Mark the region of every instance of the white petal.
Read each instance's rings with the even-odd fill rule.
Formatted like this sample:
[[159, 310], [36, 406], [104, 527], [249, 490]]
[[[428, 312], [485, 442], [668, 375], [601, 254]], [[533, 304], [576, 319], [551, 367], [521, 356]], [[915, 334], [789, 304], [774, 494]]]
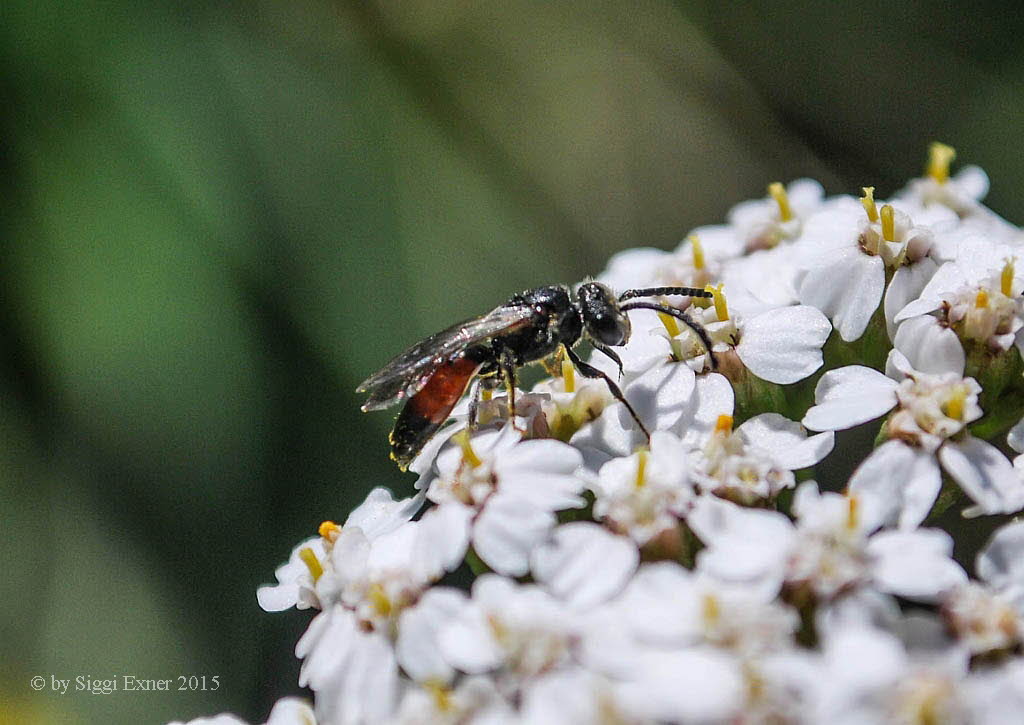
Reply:
[[534, 550], [531, 559], [531, 569], [536, 579], [555, 595], [575, 607], [587, 608], [606, 600], [620, 591], [639, 563], [639, 552], [631, 540], [613, 534], [599, 525], [587, 522], [576, 522], [559, 526], [549, 540]]
[[897, 386], [895, 382], [876, 370], [862, 366], [848, 366], [825, 373], [816, 385], [815, 394], [816, 405], [809, 409], [802, 422], [805, 427], [811, 430], [835, 430], [849, 428], [879, 417], [895, 407], [897, 400], [895, 392]]
[[800, 305], [769, 310], [745, 322], [736, 352], [746, 367], [759, 378], [778, 384], [790, 384], [806, 378], [820, 368], [823, 362], [822, 348], [831, 331], [831, 326], [824, 314], [814, 307]]
[[778, 465], [789, 470], [797, 470], [814, 465], [823, 459], [833, 449], [835, 435], [831, 432], [822, 433], [809, 438], [803, 426], [776, 413], [765, 413], [750, 419], [739, 426], [736, 431], [747, 443], [762, 449], [774, 459]]
[[438, 638], [440, 651], [445, 660], [455, 667], [469, 674], [481, 673], [498, 666], [502, 658], [502, 652], [500, 646], [495, 642], [483, 611], [476, 607], [466, 607], [460, 617], [448, 622], [440, 631]]
[[285, 697], [275, 702], [265, 725], [316, 725], [316, 718], [313, 710], [307, 702], [298, 697]]
[[351, 512], [345, 522], [344, 527], [354, 526], [359, 527], [367, 538], [371, 540], [382, 534], [393, 530], [413, 517], [424, 503], [425, 491], [413, 497], [397, 501], [393, 500], [391, 490], [378, 486], [369, 493], [363, 503]]
[[1024, 417], [1010, 431], [1007, 437], [1008, 444], [1011, 448], [1019, 453], [1024, 453]]
[[952, 329], [940, 325], [938, 319], [929, 315], [925, 315], [905, 320], [900, 324], [894, 338], [894, 345], [908, 360], [916, 371], [934, 373], [952, 372], [963, 376], [965, 361], [964, 350], [956, 334]]
[[[900, 267], [894, 274], [884, 295], [883, 306], [886, 325], [890, 340], [894, 337], [897, 325], [893, 318], [919, 296], [922, 290], [938, 269], [937, 263], [930, 258], [926, 257], [910, 265]], [[923, 314], [932, 311], [934, 307], [917, 314]]]
[[758, 591], [767, 601], [776, 595], [785, 577], [785, 564], [790, 554], [795, 535], [793, 525], [786, 516], [777, 512], [744, 508], [711, 496], [700, 498], [687, 520], [693, 531], [708, 547], [699, 553], [698, 569], [723, 582], [743, 585], [748, 591]]
[[885, 531], [872, 536], [867, 546], [867, 552], [875, 559], [873, 570], [875, 582], [882, 591], [921, 601], [934, 601], [940, 594], [967, 580], [966, 572], [952, 559], [953, 540], [946, 532], [936, 529], [922, 529], [913, 531]]
[[490, 568], [499, 573], [514, 576], [520, 576], [528, 572], [529, 555], [533, 547], [545, 538], [557, 521], [553, 513], [539, 508], [531, 502], [522, 498], [505, 495], [499, 492], [491, 497], [475, 523], [472, 536], [474, 550]]
[[471, 520], [475, 512], [472, 508], [453, 502], [436, 506], [428, 511], [418, 522], [417, 535], [411, 556], [413, 569], [423, 577], [423, 581], [432, 581], [441, 577], [443, 573], [457, 568], [464, 558], [468, 547]]
[[810, 269], [800, 285], [799, 295], [802, 303], [816, 307], [829, 317], [843, 340], [848, 342], [856, 340], [862, 335], [881, 299], [885, 283], [884, 264], [880, 257], [867, 255], [857, 248], [847, 248], [833, 257]]
[[274, 586], [262, 586], [257, 589], [257, 598], [259, 606], [266, 612], [276, 612], [288, 609], [296, 605], [299, 595], [299, 585], [294, 582], [284, 582]]
[[961, 442], [948, 441], [939, 449], [939, 457], [943, 467], [978, 506], [980, 513], [1013, 513], [1024, 507], [1024, 482], [1018, 476], [1009, 460], [996, 448], [983, 440], [969, 436]]
[[[584, 481], [574, 476], [544, 474], [527, 472], [516, 472], [515, 476], [504, 477], [500, 481], [499, 487], [502, 492], [520, 498], [528, 500], [539, 508], [549, 511], [556, 511], [584, 507], [585, 501], [579, 494], [585, 487]], [[582, 461], [582, 457], [575, 449], [571, 449], [577, 459]]]
[[738, 713], [743, 701], [743, 681], [737, 661], [724, 653], [710, 648], [701, 648], [670, 652], [653, 652], [644, 660], [635, 680], [622, 684], [619, 690], [621, 702], [634, 717], [660, 721], [695, 723], [728, 722]]
[[964, 195], [979, 201], [987, 195], [989, 188], [989, 179], [985, 171], [980, 167], [973, 165], [963, 166], [958, 173], [953, 176], [952, 180], [955, 184], [958, 192]]
[[[626, 398], [649, 430], [666, 430], [675, 424], [688, 409], [695, 387], [695, 374], [687, 365], [678, 363], [666, 363], [649, 369], [627, 386], [623, 392]], [[619, 414], [623, 427], [635, 427], [635, 423], [624, 406], [620, 406]]]
[[434, 679], [441, 682], [449, 682], [455, 673], [441, 655], [438, 641], [441, 630], [462, 613], [466, 606], [466, 596], [461, 591], [444, 587], [436, 587], [426, 591], [416, 605], [403, 611], [399, 620], [396, 654], [399, 663], [408, 675], [418, 682]]
[[1000, 527], [978, 555], [976, 565], [978, 576], [998, 591], [1014, 588], [1019, 591], [1024, 589], [1024, 521], [1015, 521]]
[[849, 482], [849, 490], [852, 495], [872, 497], [872, 505], [881, 506], [882, 519], [888, 521], [898, 521], [901, 528], [913, 528], [920, 524], [930, 511], [941, 486], [941, 474], [937, 464], [932, 456], [896, 440], [887, 442], [878, 448], [856, 469]]
[[[720, 415], [731, 415], [734, 411], [734, 392], [731, 384], [725, 376], [718, 373], [707, 373], [696, 378], [695, 399], [685, 415], [679, 421], [675, 430], [687, 446], [698, 445], [715, 426]], [[631, 450], [623, 455], [628, 455]]]
[[523, 441], [506, 451], [502, 452], [495, 465], [496, 471], [500, 474], [513, 469], [535, 471], [545, 474], [558, 474], [571, 475], [581, 463], [581, 456], [573, 447], [556, 440], [544, 439]]

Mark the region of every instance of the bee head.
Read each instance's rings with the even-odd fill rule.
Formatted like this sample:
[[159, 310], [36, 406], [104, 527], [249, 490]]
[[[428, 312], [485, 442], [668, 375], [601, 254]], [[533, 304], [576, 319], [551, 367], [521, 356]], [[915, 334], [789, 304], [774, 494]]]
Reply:
[[630, 337], [631, 327], [627, 314], [621, 310], [616, 296], [607, 286], [596, 282], [586, 282], [577, 289], [577, 297], [583, 319], [586, 334], [594, 340], [608, 346], [617, 346], [624, 345]]

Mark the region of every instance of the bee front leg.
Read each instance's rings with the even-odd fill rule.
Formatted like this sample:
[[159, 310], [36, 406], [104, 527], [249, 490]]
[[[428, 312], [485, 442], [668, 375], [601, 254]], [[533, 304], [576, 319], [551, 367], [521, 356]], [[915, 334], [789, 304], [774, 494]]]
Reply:
[[572, 349], [567, 348], [568, 355], [576, 369], [585, 377], [595, 379], [603, 379], [612, 395], [623, 404], [649, 442], [650, 434], [635, 410], [625, 397], [618, 385], [607, 374], [583, 361]]

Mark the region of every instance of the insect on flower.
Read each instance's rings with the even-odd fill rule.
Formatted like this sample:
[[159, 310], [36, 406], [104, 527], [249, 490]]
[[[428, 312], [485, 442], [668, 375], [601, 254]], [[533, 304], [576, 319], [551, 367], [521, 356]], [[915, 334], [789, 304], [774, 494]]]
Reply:
[[466, 320], [421, 341], [387, 363], [383, 368], [365, 380], [356, 390], [370, 394], [362, 411], [384, 409], [408, 398], [390, 435], [391, 456], [404, 471], [435, 432], [442, 426], [470, 383], [475, 379], [469, 410], [469, 429], [474, 428], [481, 389], [506, 385], [511, 420], [515, 417], [516, 370], [520, 366], [547, 358], [563, 346], [574, 367], [586, 378], [603, 378], [613, 396], [623, 404], [646, 436], [650, 434], [617, 385], [607, 374], [583, 361], [572, 348], [584, 338], [618, 365], [621, 376], [622, 362], [611, 347], [626, 345], [632, 331], [627, 311], [646, 308], [677, 318], [697, 334], [715, 364], [707, 331], [680, 310], [662, 303], [633, 299], [671, 294], [707, 298], [713, 295], [705, 290], [682, 287], [659, 287], [627, 290], [617, 297], [605, 284], [586, 281], [574, 292], [562, 285], [540, 287], [513, 295], [508, 301], [483, 316]]

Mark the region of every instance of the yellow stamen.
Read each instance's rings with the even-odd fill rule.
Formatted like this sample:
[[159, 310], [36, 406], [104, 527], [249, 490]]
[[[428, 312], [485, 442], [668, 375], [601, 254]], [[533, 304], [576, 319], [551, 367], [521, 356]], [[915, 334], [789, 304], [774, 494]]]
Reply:
[[493, 396], [493, 392], [490, 388], [485, 388], [481, 390], [481, 400], [485, 402], [492, 400]]
[[480, 465], [482, 461], [472, 448], [468, 430], [464, 430], [452, 436], [452, 440], [456, 442], [462, 450], [462, 458], [471, 468], [475, 468]]
[[861, 202], [866, 212], [870, 222], [877, 222], [879, 218], [878, 210], [873, 197], [875, 187], [862, 187], [864, 194], [860, 199]]
[[981, 287], [976, 294], [975, 307], [979, 309], [989, 308], [989, 295], [987, 289]]
[[703, 247], [697, 235], [692, 235], [689, 237], [691, 245], [694, 269], [698, 270], [703, 270], [705, 267], [705, 260]]
[[851, 530], [857, 529], [859, 518], [859, 501], [857, 497], [852, 495], [848, 495], [848, 508], [846, 520], [846, 527]]
[[963, 418], [967, 394], [967, 389], [961, 386], [954, 395], [949, 398], [942, 407], [943, 413], [951, 419], [961, 421]]
[[676, 318], [662, 312], [657, 312], [660, 320], [671, 338], [675, 338], [680, 334], [680, 330], [678, 322]]
[[705, 290], [709, 292], [713, 295], [713, 301], [718, 321], [723, 322], [729, 320], [729, 315], [726, 298], [722, 290], [724, 283], [719, 283], [716, 288], [710, 285], [705, 285]]
[[442, 681], [430, 679], [425, 682], [423, 686], [433, 699], [435, 707], [439, 712], [449, 712], [453, 710], [453, 703], [451, 697], [452, 691]]
[[895, 227], [894, 210], [891, 205], [885, 204], [882, 208], [880, 214], [882, 231], [882, 235], [885, 240], [891, 242], [896, 241], [895, 236]]
[[779, 182], [774, 182], [768, 185], [768, 191], [778, 206], [780, 220], [784, 222], [790, 221], [794, 217], [784, 186]]
[[637, 452], [637, 466], [635, 482], [635, 488], [642, 488], [645, 484], [645, 474], [649, 453], [646, 449], [642, 449]]
[[929, 152], [929, 160], [926, 173], [934, 180], [940, 184], [944, 184], [949, 178], [949, 167], [956, 154], [955, 149], [939, 142], [934, 142], [930, 145]]
[[561, 364], [561, 370], [564, 388], [566, 393], [575, 393], [575, 368], [571, 361], [567, 359], [562, 359]]
[[1008, 297], [1012, 296], [1012, 289], [1015, 272], [1015, 256], [1007, 259], [1001, 272], [1001, 283], [1000, 290], [1003, 295]]
[[299, 552], [299, 556], [306, 565], [315, 583], [323, 573], [323, 568], [312, 549], [308, 547], [304, 547]]
[[387, 617], [392, 613], [393, 607], [391, 600], [388, 598], [381, 584], [375, 582], [368, 588], [367, 596], [374, 609], [380, 616]]
[[708, 593], [703, 596], [702, 601], [702, 617], [707, 625], [712, 626], [718, 622], [721, 614], [720, 605], [716, 597], [712, 594]]
[[720, 414], [717, 419], [714, 432], [717, 434], [722, 434], [731, 433], [734, 421], [733, 416], [726, 414]]
[[337, 539], [341, 531], [341, 527], [331, 521], [323, 521], [318, 528], [318, 534], [324, 539], [332, 543]]

